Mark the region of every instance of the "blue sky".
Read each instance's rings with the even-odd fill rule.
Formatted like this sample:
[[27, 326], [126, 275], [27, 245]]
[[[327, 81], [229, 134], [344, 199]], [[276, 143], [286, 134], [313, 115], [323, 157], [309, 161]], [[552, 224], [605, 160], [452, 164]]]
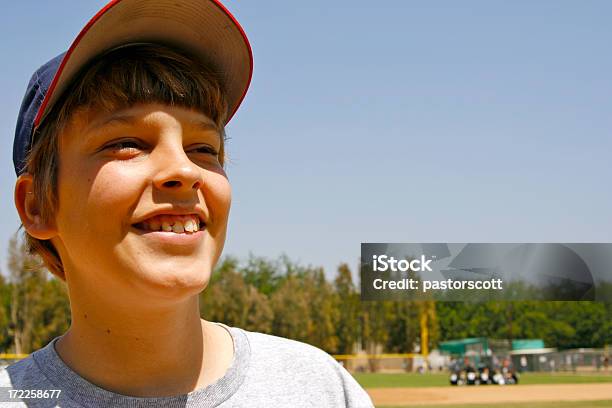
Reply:
[[[233, 204], [225, 253], [245, 258], [249, 252], [273, 258], [283, 253], [304, 264], [323, 266], [331, 276], [340, 262], [347, 262], [356, 269], [361, 242], [612, 242], [612, 194], [609, 186], [612, 145], [612, 55], [610, 51], [612, 3], [607, 1], [343, 1], [232, 1], [224, 2], [246, 29], [254, 49], [255, 69], [252, 86], [246, 100], [228, 128], [230, 162], [227, 169], [233, 188]], [[17, 112], [30, 75], [41, 64], [66, 49], [79, 30], [106, 1], [23, 1], [6, 4], [0, 18], [0, 51], [3, 56], [0, 103], [0, 183], [2, 223], [0, 234], [0, 268], [6, 273], [7, 243], [19, 224], [12, 200], [15, 177], [12, 165], [12, 143]]]

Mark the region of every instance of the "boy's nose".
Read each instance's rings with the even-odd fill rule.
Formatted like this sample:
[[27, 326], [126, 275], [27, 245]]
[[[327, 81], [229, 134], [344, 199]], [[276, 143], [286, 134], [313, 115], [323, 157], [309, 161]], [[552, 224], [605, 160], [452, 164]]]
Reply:
[[188, 191], [197, 190], [202, 186], [203, 182], [201, 168], [194, 163], [189, 158], [182, 149], [177, 154], [165, 153], [166, 160], [163, 160], [153, 182], [156, 188], [160, 190]]

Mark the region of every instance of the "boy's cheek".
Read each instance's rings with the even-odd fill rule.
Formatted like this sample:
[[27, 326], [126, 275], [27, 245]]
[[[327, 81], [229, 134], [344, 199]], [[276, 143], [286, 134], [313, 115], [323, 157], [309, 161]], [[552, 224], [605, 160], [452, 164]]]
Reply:
[[60, 182], [60, 208], [66, 209], [66, 215], [71, 221], [91, 224], [93, 220], [99, 220], [103, 226], [110, 227], [117, 224], [110, 221], [114, 218], [124, 218], [118, 222], [127, 222], [131, 208], [139, 201], [142, 190], [137, 178], [131, 177], [129, 172], [114, 172], [110, 169], [100, 168], [94, 171], [86, 168], [81, 168], [76, 171], [65, 172]]
[[227, 220], [231, 206], [232, 192], [229, 181], [225, 178], [221, 178], [213, 181], [209, 180], [208, 184], [205, 179], [204, 198], [205, 204], [209, 210], [211, 218], [218, 227], [221, 227], [227, 224]]

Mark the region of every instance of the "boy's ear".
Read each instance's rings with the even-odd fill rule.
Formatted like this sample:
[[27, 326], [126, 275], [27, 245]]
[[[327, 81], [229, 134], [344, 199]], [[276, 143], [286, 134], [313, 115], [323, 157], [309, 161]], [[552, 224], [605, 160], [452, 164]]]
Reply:
[[33, 177], [28, 173], [24, 173], [18, 177], [15, 187], [14, 198], [16, 207], [22, 223], [28, 234], [35, 238], [42, 240], [47, 240], [57, 236], [57, 231], [54, 222], [50, 221], [46, 223], [42, 220], [39, 206], [39, 200], [35, 200], [33, 188]]

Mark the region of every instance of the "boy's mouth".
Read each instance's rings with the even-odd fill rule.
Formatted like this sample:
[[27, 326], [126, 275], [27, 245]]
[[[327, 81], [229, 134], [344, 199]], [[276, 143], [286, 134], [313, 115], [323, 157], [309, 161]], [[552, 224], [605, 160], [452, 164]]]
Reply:
[[188, 234], [195, 233], [205, 228], [206, 224], [195, 214], [191, 214], [187, 215], [157, 215], [139, 223], [133, 224], [132, 226], [140, 230], [147, 232], [161, 231], [182, 234]]

